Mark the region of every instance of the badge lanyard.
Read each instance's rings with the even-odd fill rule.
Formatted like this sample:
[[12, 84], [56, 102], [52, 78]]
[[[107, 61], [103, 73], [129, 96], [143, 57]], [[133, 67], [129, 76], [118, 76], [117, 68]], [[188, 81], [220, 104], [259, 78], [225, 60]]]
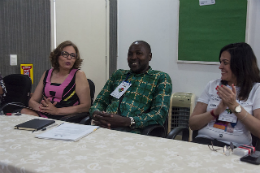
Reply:
[[[230, 109], [226, 109], [224, 112], [219, 115], [219, 118], [218, 118], [213, 126], [213, 127], [217, 128], [222, 129], [228, 132], [233, 133], [234, 128], [237, 124], [238, 120], [236, 116], [236, 115], [233, 114]], [[238, 100], [239, 102], [241, 101], [239, 100]]]
[[[130, 84], [130, 85], [125, 91], [131, 86], [130, 82], [127, 82], [128, 79], [130, 75], [130, 71], [127, 75], [126, 79], [110, 94], [110, 95], [114, 96], [111, 94], [115, 92], [119, 90], [117, 89], [121, 84], [125, 82]], [[124, 95], [121, 95], [120, 99], [119, 97], [119, 102], [117, 112], [117, 114], [121, 115], [120, 106], [121, 103], [124, 97]]]
[[126, 92], [128, 88], [132, 85], [131, 82], [129, 82], [127, 81], [130, 75], [130, 73], [128, 73], [126, 79], [117, 87], [116, 88], [110, 95], [118, 99]]

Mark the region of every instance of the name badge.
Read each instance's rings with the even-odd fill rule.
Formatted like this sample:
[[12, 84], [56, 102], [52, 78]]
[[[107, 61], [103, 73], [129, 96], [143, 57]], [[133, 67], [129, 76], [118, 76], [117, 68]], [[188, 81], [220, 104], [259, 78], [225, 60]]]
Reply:
[[232, 123], [236, 123], [237, 122], [237, 118], [235, 114], [232, 113], [230, 109], [226, 109], [223, 113], [220, 114], [218, 119], [219, 121], [223, 121]]
[[131, 85], [132, 84], [124, 81], [110, 94], [110, 95], [118, 99], [124, 94]]

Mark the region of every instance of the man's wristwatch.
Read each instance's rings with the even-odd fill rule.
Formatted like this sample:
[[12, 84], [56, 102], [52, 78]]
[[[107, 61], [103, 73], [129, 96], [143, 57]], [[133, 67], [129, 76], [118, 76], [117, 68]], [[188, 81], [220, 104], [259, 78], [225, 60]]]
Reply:
[[134, 126], [135, 124], [134, 118], [133, 117], [129, 117], [131, 121], [130, 127]]
[[236, 106], [234, 110], [236, 114], [237, 113], [240, 113], [242, 110], [241, 106], [239, 105], [237, 106]]

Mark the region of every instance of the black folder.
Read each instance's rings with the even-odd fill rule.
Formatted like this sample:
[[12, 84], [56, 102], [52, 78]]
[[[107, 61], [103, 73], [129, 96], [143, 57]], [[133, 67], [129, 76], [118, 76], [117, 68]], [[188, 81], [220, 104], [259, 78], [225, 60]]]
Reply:
[[45, 127], [54, 123], [56, 122], [54, 120], [44, 119], [33, 119], [31, 120], [30, 120], [26, 122], [19, 124], [14, 127], [16, 129], [26, 130], [35, 131], [39, 130]]

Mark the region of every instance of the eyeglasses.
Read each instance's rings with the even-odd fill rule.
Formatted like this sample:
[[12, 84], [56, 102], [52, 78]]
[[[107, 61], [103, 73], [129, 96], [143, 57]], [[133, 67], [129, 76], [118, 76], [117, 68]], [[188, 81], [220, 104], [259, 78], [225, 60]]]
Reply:
[[76, 59], [76, 54], [73, 53], [69, 54], [68, 52], [64, 51], [62, 51], [61, 54], [63, 57], [68, 59], [68, 58], [70, 54], [71, 59]]
[[[231, 155], [232, 151], [233, 153], [234, 146], [232, 142], [231, 141], [230, 146], [226, 146], [226, 144], [223, 148], [223, 154], [227, 156]], [[218, 148], [219, 149], [215, 149], [213, 144], [211, 140], [211, 144], [212, 145], [208, 144], [209, 149], [213, 151], [218, 152], [218, 150], [221, 150]]]

